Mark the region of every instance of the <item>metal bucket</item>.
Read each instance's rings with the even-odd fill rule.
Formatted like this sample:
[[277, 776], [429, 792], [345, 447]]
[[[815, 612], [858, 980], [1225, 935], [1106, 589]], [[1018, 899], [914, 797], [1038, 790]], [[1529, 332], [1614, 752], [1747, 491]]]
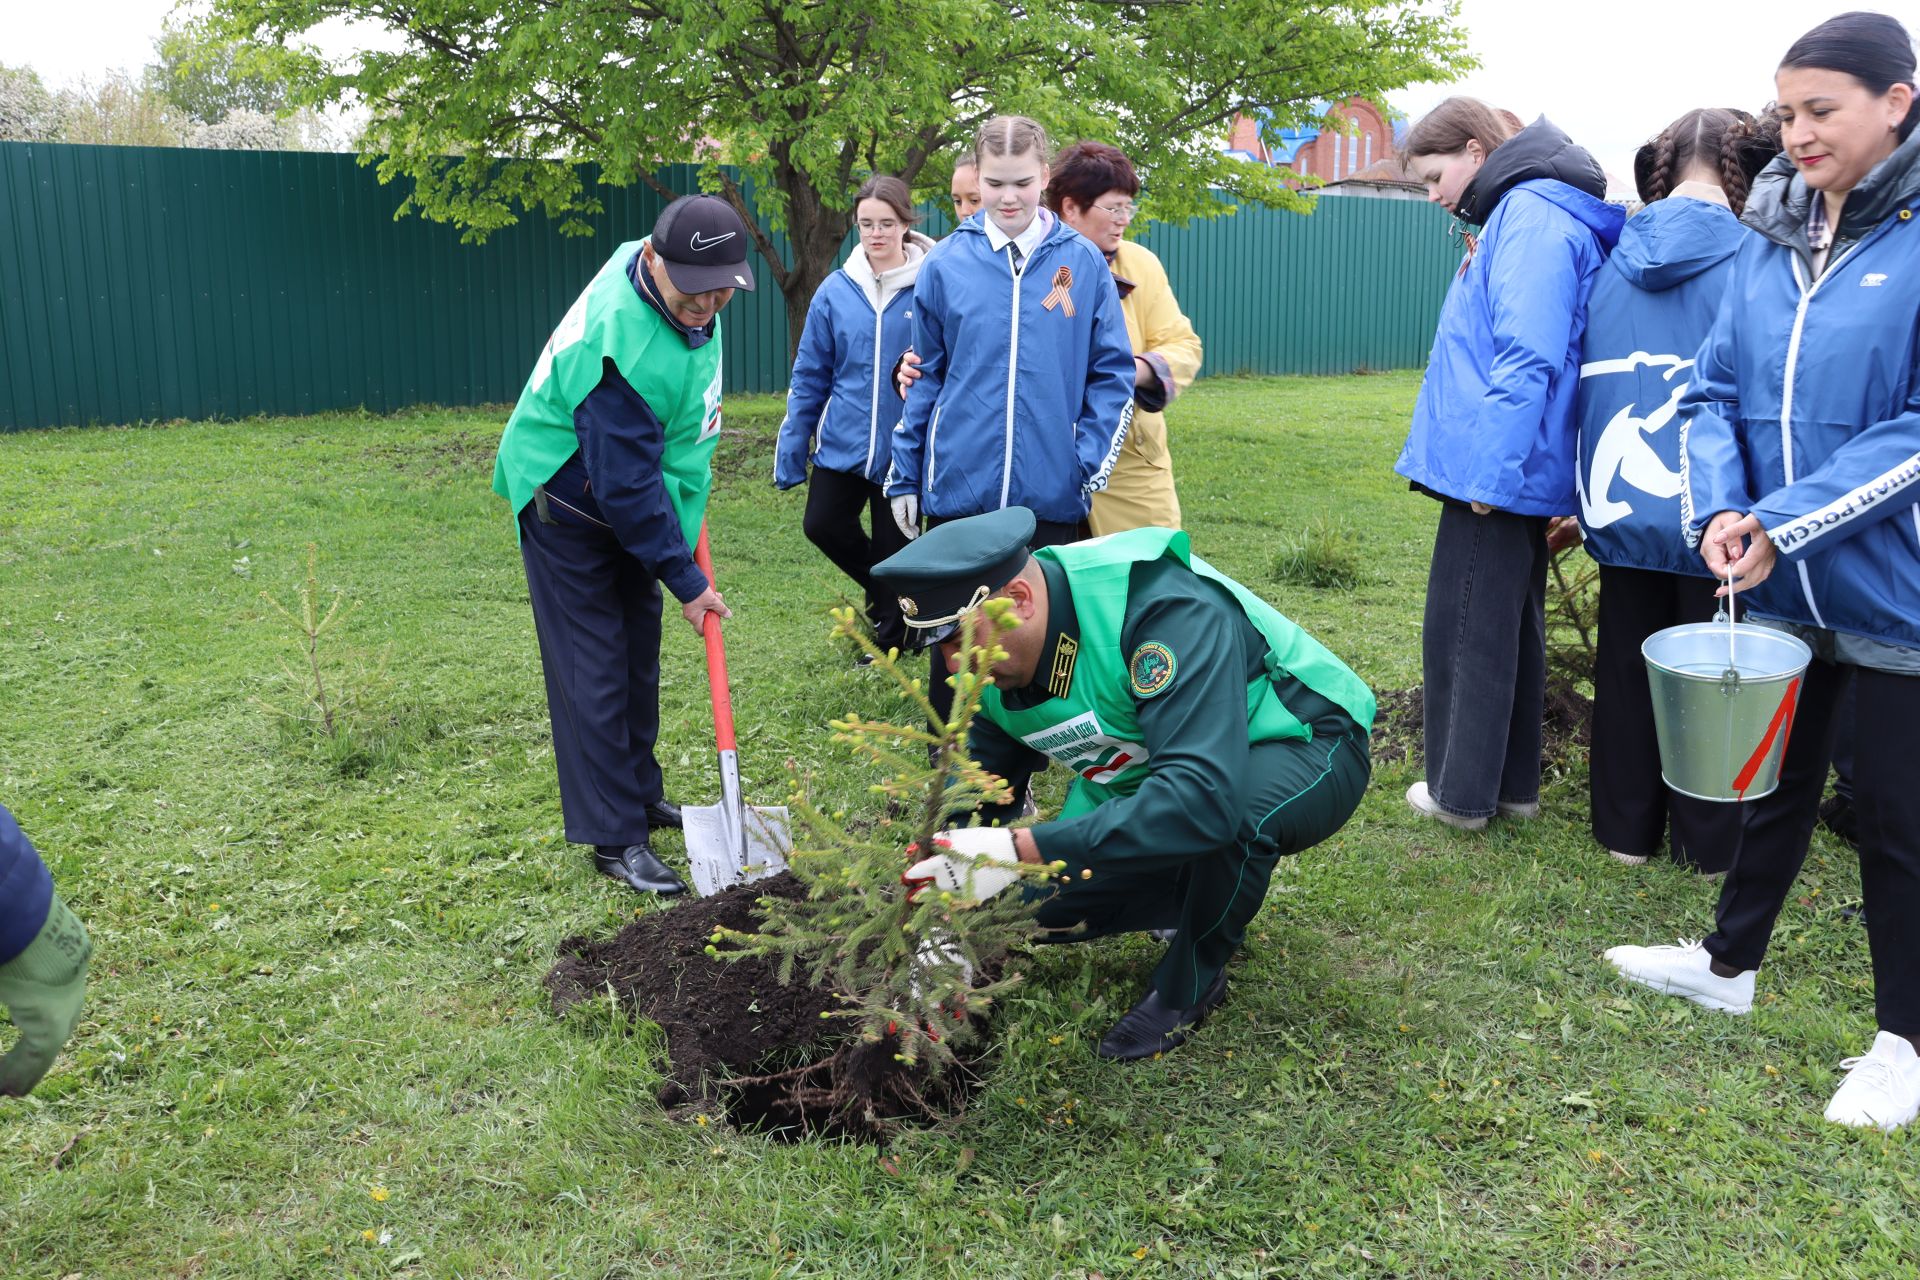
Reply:
[[1750, 801], [1769, 794], [1776, 788], [1803, 677], [1812, 655], [1808, 645], [1790, 634], [1752, 624], [1700, 623], [1666, 628], [1646, 638], [1641, 648], [1648, 670], [1663, 780], [1677, 793], [1712, 801]]

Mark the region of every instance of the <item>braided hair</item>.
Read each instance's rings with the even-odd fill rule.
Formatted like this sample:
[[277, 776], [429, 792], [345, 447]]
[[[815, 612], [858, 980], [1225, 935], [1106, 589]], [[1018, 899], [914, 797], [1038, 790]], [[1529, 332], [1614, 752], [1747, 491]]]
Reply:
[[1667, 198], [1683, 174], [1696, 164], [1713, 170], [1735, 216], [1742, 212], [1754, 178], [1779, 151], [1778, 121], [1730, 108], [1701, 108], [1685, 114], [1637, 150], [1634, 161], [1635, 182], [1644, 204]]

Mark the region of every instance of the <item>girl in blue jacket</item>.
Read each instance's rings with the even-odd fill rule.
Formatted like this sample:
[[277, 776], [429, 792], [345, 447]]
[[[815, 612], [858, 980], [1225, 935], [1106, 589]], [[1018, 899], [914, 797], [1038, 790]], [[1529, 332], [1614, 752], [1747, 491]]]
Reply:
[[[930, 524], [1019, 505], [1036, 514], [1035, 547], [1073, 542], [1082, 536], [1092, 494], [1104, 488], [1132, 423], [1135, 363], [1113, 274], [1100, 250], [1042, 206], [1051, 148], [1042, 126], [1023, 116], [989, 119], [974, 142], [983, 207], [938, 244], [923, 267], [914, 293], [914, 351], [920, 363], [895, 434], [886, 491], [902, 534], [916, 537], [923, 517]], [[943, 716], [952, 701], [943, 661], [933, 652], [930, 698]]]
[[1573, 511], [1573, 408], [1587, 293], [1620, 229], [1623, 211], [1604, 202], [1605, 178], [1596, 160], [1543, 118], [1512, 136], [1502, 117], [1478, 100], [1455, 97], [1441, 103], [1408, 133], [1407, 163], [1435, 200], [1469, 226], [1481, 226], [1449, 291], [1397, 473], [1443, 503], [1431, 564], [1422, 634], [1426, 778], [1410, 787], [1406, 799], [1417, 812], [1460, 829], [1480, 830], [1496, 812], [1525, 818], [1537, 815], [1545, 676], [1546, 521]]
[[[775, 483], [782, 490], [809, 482], [803, 529], [808, 539], [865, 592], [867, 615], [881, 648], [906, 648], [908, 640], [896, 601], [874, 588], [868, 570], [906, 544], [881, 488], [889, 465], [900, 405], [887, 376], [910, 342], [915, 282], [933, 241], [911, 228], [919, 219], [904, 181], [880, 174], [866, 182], [856, 195], [855, 216], [860, 241], [843, 266], [822, 284], [811, 302], [792, 371], [786, 414], [776, 444]], [[861, 529], [861, 512], [866, 511], [870, 532]]]
[[915, 291], [914, 343], [919, 376], [907, 394], [886, 486], [904, 533], [917, 534], [920, 519], [947, 520], [1019, 505], [1032, 508], [1040, 524], [1035, 545], [1072, 541], [1088, 513], [1091, 495], [1103, 488], [1132, 422], [1134, 362], [1112, 274], [1099, 250], [1040, 205], [1049, 176], [1047, 134], [1025, 117], [997, 117], [982, 127], [975, 145], [983, 208], [938, 245], [922, 269]]
[[1830, 1122], [1891, 1130], [1913, 1120], [1920, 1103], [1920, 791], [1914, 769], [1920, 754], [1920, 137], [1915, 136], [1915, 56], [1909, 35], [1889, 16], [1850, 12], [1818, 26], [1790, 49], [1775, 78], [1784, 154], [1758, 178], [1743, 219], [1755, 231], [1735, 257], [1730, 284], [1684, 400], [1682, 518], [1714, 577], [1732, 575], [1756, 616], [1806, 639], [1816, 655], [1803, 680], [1778, 789], [1746, 806], [1742, 844], [1719, 899], [1716, 931], [1700, 944], [1612, 948], [1606, 957], [1630, 979], [1716, 1009], [1746, 1013], [1771, 932], [1807, 851], [1828, 767], [1836, 694], [1850, 676], [1857, 694], [1855, 788], [1860, 862], [1879, 1031], [1868, 1054], [1841, 1063], [1849, 1070], [1825, 1112]]
[[1641, 865], [1670, 837], [1674, 858], [1711, 874], [1730, 866], [1740, 838], [1740, 807], [1693, 799], [1668, 790], [1662, 780], [1642, 642], [1656, 630], [1710, 619], [1715, 609], [1714, 585], [1680, 530], [1680, 400], [1690, 385], [1693, 358], [1719, 310], [1737, 249], [1748, 235], [1738, 220], [1753, 178], [1778, 153], [1777, 126], [1729, 108], [1688, 112], [1638, 151], [1634, 175], [1645, 207], [1627, 222], [1590, 295], [1578, 385], [1578, 464], [1575, 480], [1586, 550], [1599, 563], [1600, 591], [1590, 778], [1590, 813], [1594, 837], [1617, 861]]

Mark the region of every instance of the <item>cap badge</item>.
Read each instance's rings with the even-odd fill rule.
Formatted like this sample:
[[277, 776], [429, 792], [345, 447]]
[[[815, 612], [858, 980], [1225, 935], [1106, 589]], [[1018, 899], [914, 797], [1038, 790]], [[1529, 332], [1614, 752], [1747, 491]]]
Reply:
[[703, 251], [717, 246], [735, 237], [737, 233], [729, 232], [714, 237], [704, 237], [700, 231], [696, 230], [691, 235], [689, 244], [692, 251]]
[[918, 605], [911, 597], [901, 596], [897, 599], [902, 613], [905, 617], [911, 618], [918, 616]]
[[1076, 313], [1070, 291], [1073, 281], [1071, 268], [1063, 264], [1055, 273], [1052, 280], [1052, 288], [1043, 300], [1042, 308], [1050, 311], [1059, 306], [1066, 317], [1073, 317]]

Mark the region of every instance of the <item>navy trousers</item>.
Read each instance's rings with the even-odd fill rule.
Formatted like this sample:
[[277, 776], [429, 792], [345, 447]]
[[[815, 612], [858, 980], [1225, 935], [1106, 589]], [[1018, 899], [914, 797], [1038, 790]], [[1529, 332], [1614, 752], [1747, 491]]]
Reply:
[[653, 751], [657, 737], [662, 595], [659, 583], [622, 547], [608, 527], [553, 506], [553, 523], [542, 523], [532, 502], [520, 512], [521, 546], [544, 671], [566, 838], [577, 844], [625, 846], [647, 840], [646, 805], [663, 798], [663, 777]]

